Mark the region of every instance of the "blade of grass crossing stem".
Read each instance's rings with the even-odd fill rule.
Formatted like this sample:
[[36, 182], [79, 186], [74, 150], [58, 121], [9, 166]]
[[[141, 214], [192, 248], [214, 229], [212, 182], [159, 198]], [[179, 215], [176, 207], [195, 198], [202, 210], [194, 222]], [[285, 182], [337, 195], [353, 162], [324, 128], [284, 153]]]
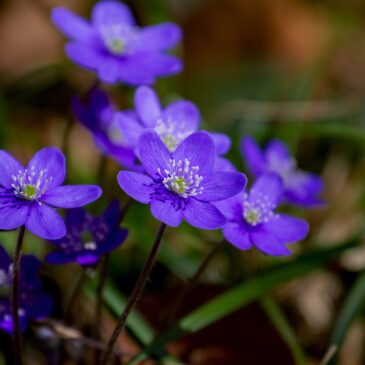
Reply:
[[[359, 276], [350, 291], [344, 303], [334, 327], [331, 337], [330, 343], [330, 347], [333, 347], [339, 349], [342, 344], [347, 333], [354, 319], [363, 311], [365, 303], [365, 271], [359, 275]], [[329, 364], [334, 364], [337, 362], [335, 360], [336, 356], [333, 356]]]
[[[127, 323], [128, 328], [142, 345], [146, 345], [150, 343], [155, 336], [154, 330], [152, 328], [143, 318], [137, 311], [133, 311], [129, 317]], [[125, 307], [127, 300], [113, 284], [109, 280], [105, 286], [103, 293], [104, 301], [106, 305], [111, 311], [115, 316], [119, 316], [122, 309]], [[91, 285], [86, 287], [87, 293], [89, 296], [95, 299], [95, 282]]]
[[157, 355], [166, 343], [179, 339], [186, 334], [195, 332], [221, 319], [264, 295], [279, 285], [292, 279], [303, 275], [313, 270], [326, 264], [348, 249], [354, 247], [358, 239], [354, 239], [348, 243], [337, 247], [319, 251], [310, 254], [304, 255], [293, 261], [274, 268], [227, 291], [219, 295], [200, 307], [194, 310], [183, 318], [172, 328], [163, 334], [141, 353], [127, 363], [127, 365], [135, 364], [144, 359], [150, 354]]
[[284, 314], [280, 308], [275, 302], [275, 301], [268, 297], [263, 297], [260, 301], [261, 306], [280, 335], [290, 349], [293, 357], [297, 365], [303, 365], [307, 364], [305, 357], [305, 355], [291, 326]]

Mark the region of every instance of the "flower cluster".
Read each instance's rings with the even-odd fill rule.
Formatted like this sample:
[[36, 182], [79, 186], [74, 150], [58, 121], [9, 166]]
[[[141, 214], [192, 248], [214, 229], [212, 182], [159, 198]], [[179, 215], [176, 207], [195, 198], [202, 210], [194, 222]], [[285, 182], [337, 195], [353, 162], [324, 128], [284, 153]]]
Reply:
[[288, 202], [306, 207], [313, 207], [323, 204], [322, 200], [318, 197], [323, 190], [323, 183], [320, 177], [314, 174], [305, 172], [297, 168], [296, 160], [292, 157], [284, 143], [279, 140], [272, 140], [262, 152], [252, 137], [244, 137], [241, 143], [241, 150], [243, 158], [245, 159], [250, 170], [255, 176], [270, 172], [278, 175], [282, 180], [284, 187], [283, 199]]
[[51, 264], [63, 264], [75, 262], [82, 266], [96, 265], [102, 256], [111, 252], [120, 246], [126, 239], [128, 231], [118, 227], [122, 211], [118, 202], [112, 201], [101, 216], [93, 216], [82, 208], [67, 210], [66, 219], [67, 235], [58, 240], [49, 242], [58, 248], [46, 256], [45, 260]]
[[72, 208], [79, 207], [92, 202], [99, 198], [102, 190], [96, 185], [67, 185], [61, 186], [65, 178], [65, 159], [62, 153], [56, 148], [44, 148], [36, 153], [26, 168], [5, 151], [0, 151], [0, 229], [11, 230], [25, 225], [27, 229], [36, 235], [46, 239], [57, 239], [63, 237], [66, 233], [66, 228], [62, 218], [57, 213], [55, 208]]
[[[200, 112], [196, 105], [189, 101], [183, 100], [174, 102], [163, 109], [156, 93], [151, 87], [143, 86], [136, 89], [134, 97], [134, 110], [117, 111], [107, 94], [100, 89], [92, 89], [86, 103], [77, 98], [73, 99], [73, 110], [78, 120], [91, 132], [98, 147], [103, 153], [110, 156], [124, 167], [131, 170], [140, 171], [141, 167], [138, 162], [138, 150], [139, 138], [145, 130], [152, 130], [156, 132], [169, 150], [172, 153], [182, 141], [191, 134], [198, 130], [201, 118]], [[228, 152], [231, 146], [230, 137], [220, 133], [209, 133], [215, 142], [216, 154], [215, 166], [216, 170], [235, 171], [233, 165], [226, 159], [221, 156]]]
[[64, 47], [69, 58], [80, 66], [96, 72], [102, 82], [111, 83], [123, 82], [131, 85], [152, 84], [157, 77], [172, 75], [181, 71], [182, 67], [181, 61], [176, 57], [163, 53], [181, 42], [181, 30], [176, 24], [168, 23], [145, 27], [138, 27], [132, 14], [127, 6], [116, 1], [101, 1], [93, 7], [90, 23], [63, 7], [55, 8], [52, 13], [53, 22], [66, 36], [70, 38], [70, 42]]
[[139, 148], [138, 153], [145, 173], [122, 171], [118, 173], [118, 181], [122, 189], [137, 201], [150, 205], [151, 212], [155, 218], [170, 226], [176, 227], [184, 219], [193, 226], [204, 229], [215, 229], [223, 227], [226, 221], [224, 217], [211, 203], [229, 198], [243, 190], [246, 184], [246, 179], [243, 174], [235, 172], [216, 171], [214, 167], [216, 155], [214, 141], [207, 132], [196, 132], [185, 138], [173, 152], [168, 149], [156, 132], [152, 131], [145, 131], [139, 139]]
[[[53, 302], [50, 296], [43, 291], [41, 282], [38, 276], [40, 267], [40, 263], [38, 259], [31, 255], [24, 255], [21, 260], [20, 265], [19, 296], [19, 307], [18, 309], [21, 332], [27, 328], [28, 321], [33, 320], [39, 320], [44, 318], [51, 314]], [[13, 322], [12, 313], [11, 294], [12, 290], [11, 288], [13, 276], [13, 262], [3, 247], [0, 245], [0, 328], [9, 333], [13, 333]]]
[[[226, 240], [241, 250], [256, 248], [267, 255], [282, 256], [292, 253], [286, 246], [306, 238], [309, 227], [305, 220], [276, 211], [283, 202], [312, 208], [321, 204], [322, 180], [316, 175], [299, 170], [294, 159], [281, 141], [273, 140], [262, 151], [251, 137], [244, 137], [241, 143], [241, 151], [250, 171], [255, 178], [249, 190], [245, 190], [247, 181], [245, 174], [238, 172], [231, 162], [223, 156], [231, 149], [231, 140], [227, 135], [199, 130], [201, 121], [200, 111], [194, 103], [181, 99], [163, 107], [152, 85], [158, 77], [172, 75], [181, 71], [182, 63], [178, 58], [165, 53], [181, 41], [181, 30], [176, 24], [166, 23], [143, 27], [138, 26], [129, 8], [124, 4], [111, 0], [96, 2], [92, 10], [90, 22], [60, 6], [52, 11], [53, 22], [71, 41], [64, 46], [68, 57], [80, 66], [95, 72], [99, 81], [111, 84], [122, 83], [135, 86], [133, 107], [126, 110], [118, 110], [105, 91], [97, 87], [90, 89], [86, 99], [74, 98], [72, 104], [77, 119], [92, 133], [95, 143], [105, 156], [112, 158], [124, 168], [116, 177], [121, 189], [138, 202], [149, 205], [152, 215], [162, 223], [147, 264], [153, 263], [165, 226], [178, 227], [184, 220], [192, 226], [204, 230], [221, 229]], [[127, 238], [128, 230], [120, 228], [122, 212], [118, 201], [112, 201], [101, 216], [94, 216], [81, 207], [97, 200], [102, 194], [101, 187], [94, 185], [63, 185], [66, 174], [65, 156], [57, 148], [47, 147], [37, 152], [25, 167], [8, 153], [0, 149], [0, 230], [13, 230], [21, 227], [15, 257], [21, 257], [21, 242], [25, 229], [51, 243], [56, 248], [44, 258], [50, 264], [76, 263], [83, 267], [96, 267], [101, 258], [121, 246]], [[22, 256], [20, 263], [19, 293], [11, 288], [12, 279], [17, 285], [18, 267], [0, 245], [0, 327], [10, 334], [19, 316], [21, 330], [25, 329], [28, 321], [43, 318], [51, 312], [52, 300], [42, 289], [38, 276], [40, 262], [33, 256]], [[143, 288], [143, 280], [137, 280], [137, 290], [133, 290], [134, 302], [126, 304], [126, 310], [131, 311]], [[56, 210], [60, 208], [68, 209], [64, 220]], [[12, 312], [11, 303], [19, 302], [18, 311]], [[141, 275], [147, 277], [150, 267], [146, 266]], [[128, 312], [122, 319], [127, 320]]]
[[305, 237], [308, 231], [308, 225], [304, 220], [275, 212], [283, 195], [284, 189], [282, 181], [276, 174], [270, 173], [260, 176], [255, 182], [249, 192], [237, 195], [225, 201], [216, 203], [217, 206], [227, 219], [227, 223], [223, 229], [224, 237], [232, 244], [240, 249], [245, 250], [255, 247], [267, 254], [276, 256], [287, 255], [291, 253], [285, 245], [297, 242]]

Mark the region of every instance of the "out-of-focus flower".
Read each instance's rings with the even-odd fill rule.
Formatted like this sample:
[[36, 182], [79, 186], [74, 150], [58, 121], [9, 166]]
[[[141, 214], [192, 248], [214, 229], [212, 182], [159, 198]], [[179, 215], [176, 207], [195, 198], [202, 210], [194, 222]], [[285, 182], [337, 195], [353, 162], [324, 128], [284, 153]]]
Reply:
[[119, 228], [118, 225], [121, 213], [120, 204], [116, 201], [112, 201], [101, 216], [94, 217], [81, 208], [68, 210], [66, 216], [66, 223], [67, 233], [65, 237], [55, 241], [49, 241], [58, 248], [46, 256], [46, 261], [51, 264], [62, 264], [76, 262], [82, 266], [95, 265], [103, 255], [107, 254], [119, 247], [126, 239], [128, 233], [127, 229]]
[[65, 47], [65, 51], [69, 58], [80, 66], [95, 72], [101, 81], [114, 84], [120, 82], [133, 85], [150, 84], [154, 82], [157, 77], [172, 75], [181, 71], [182, 63], [177, 57], [163, 53], [180, 42], [182, 35], [180, 27], [173, 23], [165, 23], [141, 28], [135, 24], [135, 20], [129, 8], [125, 5], [116, 1], [99, 1], [93, 8], [90, 22], [68, 10], [61, 7], [55, 8], [52, 12], [52, 19], [55, 24], [66, 36], [70, 38], [70, 42]]
[[284, 143], [279, 140], [272, 140], [262, 152], [254, 139], [250, 137], [244, 137], [241, 142], [241, 152], [243, 157], [253, 175], [258, 176], [264, 173], [271, 172], [278, 174], [281, 178], [284, 184], [285, 189], [283, 197], [287, 202], [306, 207], [312, 207], [322, 205], [323, 201], [319, 198], [319, 194], [323, 191], [323, 182], [320, 177], [314, 174], [305, 172], [297, 168], [295, 159], [290, 154]]
[[249, 193], [239, 194], [225, 201], [214, 203], [227, 219], [227, 222], [223, 229], [224, 237], [233, 245], [242, 250], [247, 250], [254, 246], [261, 251], [267, 254], [277, 256], [288, 255], [292, 252], [284, 245], [296, 242], [303, 239], [307, 234], [309, 228], [308, 224], [304, 220], [283, 214], [273, 212], [277, 207], [282, 197], [283, 191], [282, 179], [272, 172], [259, 177], [253, 186]]
[[[38, 259], [31, 255], [25, 255], [21, 257], [20, 265], [19, 288], [19, 318], [21, 332], [26, 329], [29, 320], [39, 320], [45, 318], [51, 313], [53, 301], [50, 296], [42, 291], [42, 285], [39, 279], [38, 274], [40, 263]], [[11, 300], [11, 291], [13, 276], [13, 262], [2, 246], [0, 246], [0, 328], [9, 333], [13, 333], [12, 305]]]
[[72, 103], [74, 112], [77, 118], [92, 134], [96, 145], [105, 155], [109, 156], [126, 168], [135, 170], [138, 169], [136, 158], [134, 151], [130, 146], [130, 141], [127, 140], [124, 133], [119, 124], [119, 121], [116, 117], [116, 109], [106, 93], [99, 89], [92, 89], [86, 102], [84, 102], [77, 98], [74, 98]]
[[66, 234], [66, 228], [63, 220], [54, 208], [73, 208], [82, 206], [92, 202], [99, 198], [102, 192], [97, 185], [61, 185], [64, 181], [66, 172], [64, 155], [56, 148], [51, 147], [42, 149], [35, 154], [26, 169], [7, 152], [0, 150], [0, 229], [7, 230], [12, 230], [24, 225], [34, 234], [46, 239], [58, 239]]
[[146, 173], [122, 171], [118, 174], [118, 183], [126, 193], [139, 202], [150, 205], [152, 215], [157, 219], [170, 226], [177, 227], [183, 219], [193, 226], [204, 229], [217, 229], [222, 227], [226, 221], [225, 217], [210, 203], [231, 197], [244, 189], [247, 180], [243, 174], [235, 172], [215, 172], [214, 165], [216, 155], [213, 139], [205, 132], [196, 132], [190, 135], [181, 142], [174, 152], [169, 151], [157, 133], [153, 131], [145, 131], [139, 139], [139, 156]]
[[[187, 137], [198, 130], [201, 118], [200, 111], [194, 103], [184, 100], [177, 101], [172, 103], [163, 109], [157, 95], [153, 89], [147, 86], [141, 86], [136, 90], [134, 99], [135, 109], [131, 111], [118, 112], [115, 117], [116, 123], [124, 137], [125, 143], [132, 148], [136, 148], [140, 137], [143, 132], [148, 129], [154, 130], [158, 134], [165, 145], [170, 152], [174, 152], [180, 143]], [[209, 133], [214, 141], [217, 155], [216, 170], [232, 170], [232, 164], [221, 156], [229, 151], [231, 144], [230, 137], [220, 133]]]

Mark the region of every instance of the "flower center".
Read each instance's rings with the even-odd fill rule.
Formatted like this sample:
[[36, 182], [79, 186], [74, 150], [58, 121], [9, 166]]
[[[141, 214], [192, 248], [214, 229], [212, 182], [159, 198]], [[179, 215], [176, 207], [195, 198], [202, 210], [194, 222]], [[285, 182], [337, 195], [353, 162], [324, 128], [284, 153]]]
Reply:
[[170, 169], [165, 169], [163, 172], [159, 167], [158, 173], [162, 178], [162, 182], [166, 189], [171, 191], [184, 198], [188, 198], [190, 196], [197, 196], [203, 192], [203, 187], [199, 185], [204, 178], [196, 173], [199, 171], [199, 166], [190, 166], [190, 161], [187, 159], [175, 161], [173, 158], [170, 162]]
[[177, 146], [187, 137], [193, 132], [191, 131], [184, 130], [184, 125], [178, 125], [172, 121], [168, 119], [167, 120], [159, 119], [156, 124], [154, 129], [170, 152], [174, 152]]
[[291, 158], [290, 158], [286, 160], [281, 159], [276, 156], [272, 156], [270, 157], [269, 158], [269, 170], [276, 173], [280, 175], [280, 176], [283, 180], [285, 185], [288, 186], [291, 180], [292, 173], [296, 170], [296, 163], [295, 159]]
[[136, 31], [132, 28], [124, 25], [118, 24], [113, 24], [108, 26], [101, 29], [101, 36], [105, 46], [111, 53], [117, 56], [120, 56], [127, 53], [131, 48], [136, 39]]
[[123, 146], [125, 143], [126, 142], [121, 130], [113, 121], [107, 128], [107, 134], [110, 140], [115, 144], [121, 146]]
[[13, 182], [11, 186], [12, 186], [14, 194], [19, 198], [32, 201], [40, 198], [46, 191], [49, 182], [53, 180], [53, 177], [46, 177], [47, 170], [45, 169], [41, 170], [37, 177], [36, 175], [34, 166], [29, 169], [31, 170], [26, 169], [18, 172], [18, 175], [12, 175]]
[[243, 218], [249, 225], [255, 226], [262, 223], [267, 223], [277, 216], [273, 213], [274, 206], [269, 200], [268, 196], [264, 195], [259, 195], [259, 197], [254, 200], [250, 199], [246, 193], [244, 197], [243, 214]]
[[97, 248], [97, 246], [95, 242], [91, 241], [89, 242], [84, 243], [84, 247], [86, 250], [90, 250], [95, 251]]

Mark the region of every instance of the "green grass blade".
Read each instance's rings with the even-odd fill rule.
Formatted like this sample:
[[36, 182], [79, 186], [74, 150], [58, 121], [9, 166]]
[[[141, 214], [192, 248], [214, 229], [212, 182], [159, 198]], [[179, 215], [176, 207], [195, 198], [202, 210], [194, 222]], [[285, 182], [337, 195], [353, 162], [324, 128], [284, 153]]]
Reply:
[[315, 252], [301, 257], [291, 262], [279, 266], [241, 284], [219, 295], [184, 317], [172, 328], [163, 334], [140, 354], [126, 364], [131, 365], [145, 358], [152, 353], [159, 353], [165, 344], [181, 337], [186, 334], [195, 332], [230, 314], [240, 308], [259, 298], [282, 283], [303, 275], [313, 270], [326, 264], [346, 250], [356, 245], [357, 239], [341, 246]]
[[281, 336], [291, 351], [293, 357], [297, 365], [303, 365], [307, 364], [305, 354], [301, 346], [298, 341], [297, 337], [292, 328], [290, 324], [282, 311], [278, 305], [271, 298], [267, 297], [263, 297], [260, 301], [262, 307]]
[[[348, 331], [353, 321], [361, 312], [364, 308], [365, 302], [365, 271], [359, 275], [359, 276], [350, 291], [344, 303], [334, 327], [331, 337], [330, 343], [330, 347], [337, 348], [337, 349], [341, 346]], [[335, 364], [335, 357], [333, 357], [329, 364]]]
[[[134, 310], [128, 318], [127, 323], [127, 327], [141, 344], [144, 345], [151, 343], [155, 336], [154, 330], [152, 328], [143, 318], [138, 312]], [[109, 281], [106, 285], [103, 293], [104, 301], [106, 305], [111, 311], [115, 317], [119, 317], [123, 310], [126, 304], [126, 299], [114, 285]], [[94, 282], [92, 285], [86, 287], [87, 293], [90, 297], [95, 298], [95, 291], [96, 285]]]

